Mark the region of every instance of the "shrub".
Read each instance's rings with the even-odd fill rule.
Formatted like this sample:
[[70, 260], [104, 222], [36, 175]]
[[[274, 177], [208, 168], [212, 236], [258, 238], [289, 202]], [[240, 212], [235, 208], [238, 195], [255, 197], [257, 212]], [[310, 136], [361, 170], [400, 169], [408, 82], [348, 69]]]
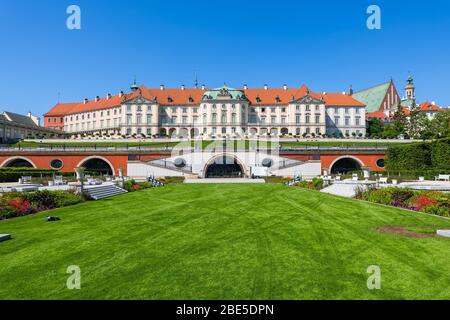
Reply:
[[429, 205], [423, 209], [423, 213], [424, 212], [435, 215], [446, 217], [450, 217], [450, 209], [445, 207], [441, 207], [438, 205]]
[[8, 193], [0, 197], [0, 220], [21, 216], [52, 209], [77, 204], [83, 201], [82, 197], [75, 195], [75, 192], [61, 191], [54, 191], [42, 190], [44, 191], [39, 191], [27, 193]]
[[436, 200], [432, 199], [428, 196], [425, 194], [420, 194], [415, 200], [415, 204], [414, 202], [415, 208], [419, 211], [421, 211], [425, 209], [426, 207], [431, 206], [436, 204]]
[[290, 181], [291, 179], [286, 177], [274, 176], [267, 176], [269, 177], [264, 177], [265, 182], [268, 183], [285, 183]]
[[369, 193], [367, 199], [368, 201], [386, 205], [390, 205], [392, 202], [392, 192], [389, 188], [385, 188], [383, 189], [377, 189], [370, 192]]
[[162, 182], [166, 184], [174, 184], [183, 183], [185, 179], [185, 177], [179, 176], [175, 176], [171, 177], [165, 177], [161, 179], [160, 178], [161, 182]]

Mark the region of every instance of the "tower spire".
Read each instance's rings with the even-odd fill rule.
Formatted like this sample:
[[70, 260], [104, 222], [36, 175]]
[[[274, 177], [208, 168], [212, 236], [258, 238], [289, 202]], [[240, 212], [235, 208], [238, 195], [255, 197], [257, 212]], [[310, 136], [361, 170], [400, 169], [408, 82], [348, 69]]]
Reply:
[[136, 76], [135, 75], [133, 83], [130, 88], [132, 92], [133, 90], [133, 92], [135, 91], [140, 88], [139, 87], [137, 84]]

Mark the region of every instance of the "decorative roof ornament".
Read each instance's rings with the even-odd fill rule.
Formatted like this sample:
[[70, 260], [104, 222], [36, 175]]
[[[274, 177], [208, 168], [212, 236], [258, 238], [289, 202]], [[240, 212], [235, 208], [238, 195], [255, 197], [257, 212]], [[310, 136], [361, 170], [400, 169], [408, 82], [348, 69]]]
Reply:
[[139, 86], [137, 84], [136, 78], [135, 76], [134, 81], [130, 88], [133, 92], [139, 89]]

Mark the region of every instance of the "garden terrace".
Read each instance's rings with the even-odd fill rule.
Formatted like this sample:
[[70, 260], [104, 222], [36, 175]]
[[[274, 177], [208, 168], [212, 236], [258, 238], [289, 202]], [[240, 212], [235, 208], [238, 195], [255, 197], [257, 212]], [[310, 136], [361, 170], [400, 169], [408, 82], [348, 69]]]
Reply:
[[[196, 185], [174, 184], [161, 188], [153, 188], [95, 202], [89, 202], [52, 211], [52, 215], [60, 217], [61, 221], [50, 223], [43, 222], [44, 213], [0, 222], [2, 233], [12, 234], [12, 240], [0, 243], [0, 299], [449, 299], [450, 267], [450, 239], [434, 237], [417, 238], [379, 231], [382, 227], [407, 226], [416, 232], [450, 228], [450, 220], [405, 210], [333, 196], [314, 191], [277, 184], [231, 185]], [[67, 269], [71, 264], [81, 267], [81, 290], [66, 290]], [[368, 267], [372, 265], [380, 265], [382, 277], [382, 290], [367, 290]]]

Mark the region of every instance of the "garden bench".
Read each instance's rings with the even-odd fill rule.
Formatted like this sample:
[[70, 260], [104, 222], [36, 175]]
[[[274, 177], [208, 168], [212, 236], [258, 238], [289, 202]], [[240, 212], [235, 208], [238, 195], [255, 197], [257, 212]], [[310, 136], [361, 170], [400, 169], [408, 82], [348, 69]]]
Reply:
[[54, 183], [54, 185], [58, 186], [59, 185], [64, 185], [68, 182], [64, 180], [63, 177], [64, 176], [55, 176]]
[[22, 183], [26, 183], [31, 182], [32, 178], [31, 176], [22, 176], [21, 179]]
[[387, 184], [388, 182], [388, 178], [386, 177], [381, 177], [378, 179], [378, 183], [383, 184]]
[[446, 181], [450, 181], [450, 175], [442, 175], [440, 174], [434, 178], [436, 179], [434, 180], [439, 181], [439, 180]]

